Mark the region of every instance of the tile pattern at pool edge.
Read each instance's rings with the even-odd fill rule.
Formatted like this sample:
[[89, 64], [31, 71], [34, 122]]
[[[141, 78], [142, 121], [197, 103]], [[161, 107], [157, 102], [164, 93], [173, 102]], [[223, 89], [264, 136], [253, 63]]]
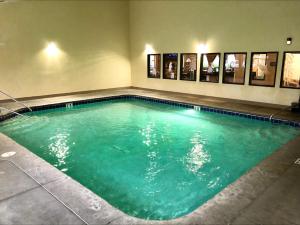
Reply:
[[[211, 112], [235, 116], [264, 121], [269, 121], [275, 124], [282, 124], [291, 126], [296, 127], [300, 127], [300, 122], [280, 119], [259, 115], [240, 112], [235, 111], [231, 111], [226, 109], [211, 107], [200, 105], [195, 105], [183, 102], [176, 101], [172, 100], [168, 100], [151, 97], [144, 96], [132, 95], [126, 94], [128, 95], [121, 95], [96, 98], [75, 101], [71, 101], [62, 103], [49, 104], [47, 105], [33, 106], [31, 107], [33, 111], [37, 111], [50, 109], [57, 108], [62, 108], [66, 107], [66, 104], [71, 103], [74, 105], [88, 104], [91, 103], [107, 101], [119, 99], [138, 99], [153, 102], [171, 105], [179, 107], [189, 108], [193, 108], [196, 106], [200, 107], [201, 111]], [[16, 114], [10, 113], [5, 115], [0, 116], [0, 122], [16, 116]], [[24, 113], [30, 111], [26, 108], [23, 108], [16, 110], [19, 113]]]
[[[145, 96], [176, 101], [189, 103], [195, 105], [204, 105], [210, 107], [220, 108], [235, 111], [269, 116], [273, 114], [277, 118], [291, 120], [300, 122], [300, 115], [290, 112], [287, 106], [277, 105], [266, 103], [254, 102], [239, 100], [205, 96], [181, 93], [140, 88], [130, 87], [132, 88], [116, 88], [100, 90], [88, 91], [73, 93], [48, 96], [21, 98], [23, 102], [30, 106], [59, 103], [96, 98], [102, 97], [122, 95], [134, 95]], [[10, 102], [6, 100], [0, 100], [0, 106], [6, 107], [13, 110], [19, 109], [21, 106], [14, 102]]]

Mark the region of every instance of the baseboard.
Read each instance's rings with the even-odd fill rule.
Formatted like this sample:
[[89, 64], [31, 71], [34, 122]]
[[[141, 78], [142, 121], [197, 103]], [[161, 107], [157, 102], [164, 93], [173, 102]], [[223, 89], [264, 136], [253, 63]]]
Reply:
[[[93, 93], [106, 90], [115, 90], [127, 88], [134, 88], [131, 86], [124, 86], [126, 87], [109, 88], [101, 89], [91, 90], [81, 91], [73, 92], [59, 93], [55, 94], [43, 95], [34, 96], [24, 97], [16, 98], [16, 100], [20, 101], [24, 101], [38, 99], [44, 98], [59, 97], [69, 95], [84, 94]], [[12, 102], [14, 100], [8, 99], [2, 99], [1, 101], [0, 99], [0, 103]]]

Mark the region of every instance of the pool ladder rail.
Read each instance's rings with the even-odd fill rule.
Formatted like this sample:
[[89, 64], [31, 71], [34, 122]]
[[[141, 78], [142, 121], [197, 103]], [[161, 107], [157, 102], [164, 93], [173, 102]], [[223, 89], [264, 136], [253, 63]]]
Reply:
[[[33, 111], [32, 110], [30, 107], [19, 101], [10, 95], [0, 90], [0, 93], [8, 97], [15, 102], [23, 106], [29, 110], [29, 111]], [[13, 110], [7, 109], [9, 108], [1, 107], [0, 106], [1, 111], [3, 109], [9, 112], [17, 115], [22, 116], [24, 117], [25, 116]]]

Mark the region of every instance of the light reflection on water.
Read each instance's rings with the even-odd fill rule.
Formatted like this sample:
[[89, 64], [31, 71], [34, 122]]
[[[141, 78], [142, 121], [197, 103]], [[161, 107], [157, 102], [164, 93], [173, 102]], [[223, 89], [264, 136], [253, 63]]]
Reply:
[[157, 136], [155, 132], [154, 133], [155, 123], [151, 122], [150, 121], [148, 125], [147, 123], [147, 126], [139, 131], [144, 138], [143, 142], [146, 146], [150, 147], [152, 145], [157, 145]]
[[201, 144], [196, 144], [191, 150], [191, 151], [187, 153], [186, 159], [186, 163], [187, 169], [193, 173], [197, 173], [203, 166], [206, 163], [210, 161], [210, 157], [203, 149], [203, 145]]
[[[58, 130], [58, 132], [53, 136], [49, 138], [50, 143], [48, 146], [48, 148], [50, 152], [50, 154], [55, 156], [57, 160], [57, 163], [54, 165], [59, 167], [63, 165], [66, 165], [66, 160], [70, 153], [69, 140], [68, 140], [70, 135], [68, 131], [64, 130]], [[66, 171], [68, 169], [64, 168], [63, 167], [62, 171]]]
[[[145, 181], [151, 185], [156, 184], [152, 181], [154, 181], [156, 177], [162, 170], [162, 169], [158, 163], [157, 163], [159, 155], [158, 149], [154, 147], [158, 143], [156, 131], [155, 133], [155, 123], [151, 122], [150, 122], [145, 126], [147, 127], [143, 128], [139, 131], [142, 136], [143, 143], [148, 147], [147, 150], [147, 157], [149, 161], [149, 166], [146, 168]], [[147, 192], [150, 195], [154, 195], [155, 193], [151, 191]]]
[[202, 168], [205, 163], [210, 162], [211, 157], [210, 156], [204, 148], [205, 142], [205, 140], [201, 139], [201, 134], [198, 132], [197, 131], [191, 139], [190, 138], [190, 143], [194, 144], [194, 145], [189, 152], [188, 151], [184, 161], [188, 170], [193, 173], [196, 173]]
[[[139, 133], [140, 133], [142, 137], [142, 141], [147, 147], [147, 156], [149, 164], [146, 170], [145, 179], [146, 182], [152, 185], [155, 184], [155, 180], [158, 175], [168, 167], [168, 163], [163, 165], [158, 164], [159, 158], [159, 149], [154, 147], [159, 142], [163, 142], [168, 140], [162, 135], [157, 134], [155, 128], [155, 123], [149, 122], [144, 128], [140, 129]], [[195, 132], [190, 139], [190, 143], [192, 146], [188, 152], [183, 157], [181, 161], [186, 169], [190, 172], [194, 174], [198, 174], [203, 166], [211, 160], [211, 157], [207, 151], [205, 151], [204, 147], [207, 141], [201, 136], [200, 132]], [[179, 189], [183, 188], [191, 184], [182, 182], [177, 184]], [[166, 126], [165, 129], [169, 129]], [[214, 183], [210, 185], [215, 185]], [[215, 182], [218, 183], [218, 181]]]

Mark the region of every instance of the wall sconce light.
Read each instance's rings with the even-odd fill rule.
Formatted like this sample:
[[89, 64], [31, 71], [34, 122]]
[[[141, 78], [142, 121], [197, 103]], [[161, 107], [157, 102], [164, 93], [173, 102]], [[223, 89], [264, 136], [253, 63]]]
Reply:
[[153, 45], [147, 44], [145, 46], [145, 50], [146, 54], [151, 54], [155, 52], [152, 46]]
[[288, 37], [286, 43], [288, 44], [286, 45], [291, 45], [292, 43], [292, 38], [290, 37]]
[[207, 53], [208, 49], [208, 46], [205, 44], [201, 44], [197, 45], [197, 52], [200, 54]]
[[57, 45], [55, 44], [57, 43], [51, 42], [49, 43], [48, 43], [45, 49], [46, 54], [51, 57], [54, 57], [59, 55], [60, 51]]

